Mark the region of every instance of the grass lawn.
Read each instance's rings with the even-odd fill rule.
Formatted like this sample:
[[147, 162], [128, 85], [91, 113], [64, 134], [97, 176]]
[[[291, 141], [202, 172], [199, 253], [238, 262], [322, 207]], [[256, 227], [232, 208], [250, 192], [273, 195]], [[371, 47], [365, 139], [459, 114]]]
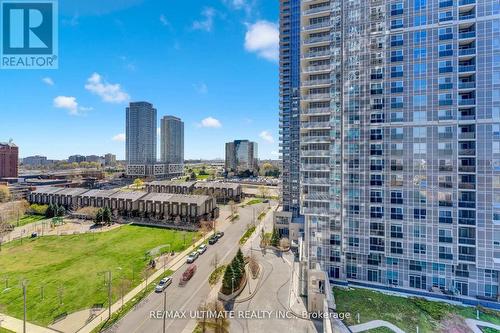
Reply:
[[[28, 302], [27, 307], [28, 321], [47, 326], [59, 315], [89, 308], [94, 304], [107, 304], [107, 289], [104, 271], [111, 270], [113, 275], [113, 291], [114, 301], [119, 298], [121, 284], [123, 278], [126, 291], [130, 290], [144, 279], [147, 265], [149, 261], [145, 254], [150, 250], [160, 245], [171, 244], [172, 250], [178, 252], [184, 249], [183, 232], [138, 226], [124, 226], [112, 231], [100, 233], [62, 236], [49, 236], [36, 239], [25, 240], [22, 245], [17, 241], [3, 245], [0, 254], [0, 285], [3, 290], [4, 278], [8, 276], [8, 284], [11, 289], [0, 293], [0, 311], [18, 318], [22, 318], [23, 309], [21, 283], [24, 278], [28, 281]], [[197, 233], [186, 233], [186, 244], [189, 245], [192, 237], [199, 238]], [[42, 300], [42, 285], [44, 296]]]
[[16, 227], [21, 226], [22, 226], [42, 220], [46, 219], [46, 217], [41, 215], [26, 215], [19, 219], [19, 225], [17, 220], [14, 220], [10, 222], [8, 222]]
[[[388, 295], [378, 292], [360, 288], [351, 288], [347, 290], [335, 287], [333, 289], [338, 312], [351, 312], [351, 317], [345, 321], [348, 326], [357, 324], [356, 317], [358, 312], [360, 315], [360, 322], [362, 323], [378, 319], [390, 322], [407, 332], [416, 332], [416, 326], [418, 325], [421, 333], [428, 332], [437, 332], [440, 321], [450, 315], [457, 315], [466, 318], [475, 318], [476, 314], [476, 309], [472, 307], [463, 307], [451, 305], [441, 302], [428, 301], [420, 299], [399, 297]], [[480, 320], [491, 322], [496, 324], [500, 324], [500, 313], [488, 310], [488, 314], [481, 312]], [[384, 332], [383, 330], [374, 332]]]
[[248, 206], [261, 203], [263, 202], [262, 199], [253, 199], [249, 201], [244, 205]]

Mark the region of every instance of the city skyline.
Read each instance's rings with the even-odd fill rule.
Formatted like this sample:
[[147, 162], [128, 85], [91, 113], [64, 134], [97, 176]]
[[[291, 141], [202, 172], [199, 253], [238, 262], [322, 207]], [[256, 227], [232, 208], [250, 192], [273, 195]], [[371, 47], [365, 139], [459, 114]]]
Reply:
[[[205, 159], [224, 158], [224, 143], [242, 135], [260, 143], [262, 157], [278, 158], [277, 92], [274, 88], [277, 82], [277, 7], [265, 1], [252, 1], [252, 5], [241, 7], [227, 1], [207, 1], [196, 3], [177, 1], [167, 4], [146, 0], [142, 1], [109, 1], [97, 11], [90, 3], [61, 3], [59, 24], [60, 36], [60, 63], [59, 70], [15, 71], [3, 71], [1, 76], [0, 109], [7, 115], [0, 124], [3, 142], [11, 138], [20, 146], [20, 157], [43, 155], [51, 159], [63, 159], [72, 154], [83, 155], [113, 153], [121, 160], [125, 159], [124, 125], [120, 118], [122, 109], [131, 101], [148, 100], [157, 107], [159, 116], [174, 114], [185, 121], [185, 150], [187, 159], [201, 158]], [[231, 63], [217, 62], [229, 49], [232, 55]], [[174, 15], [171, 10], [173, 5], [183, 15]], [[30, 91], [30, 98], [24, 97], [25, 91]], [[136, 20], [141, 20], [141, 25], [135, 25]]]

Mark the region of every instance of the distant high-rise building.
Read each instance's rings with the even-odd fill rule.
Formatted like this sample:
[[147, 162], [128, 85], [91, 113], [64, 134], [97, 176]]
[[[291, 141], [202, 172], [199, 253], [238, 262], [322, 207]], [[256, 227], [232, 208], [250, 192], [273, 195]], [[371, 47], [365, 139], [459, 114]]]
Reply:
[[128, 164], [151, 164], [156, 163], [157, 159], [157, 111], [150, 102], [132, 102], [126, 109], [126, 159]]
[[234, 173], [239, 173], [247, 171], [247, 170], [253, 173], [256, 173], [258, 168], [258, 148], [257, 143], [246, 140], [236, 140], [232, 142], [226, 143], [226, 152], [225, 167], [227, 172]]
[[116, 164], [116, 155], [109, 153], [107, 155], [106, 153], [104, 157], [105, 165], [108, 166], [115, 166]]
[[475, 301], [499, 299], [500, 254], [500, 38], [500, 8], [497, 1], [457, 0], [404, 1], [400, 0], [309, 0], [301, 2], [301, 87], [300, 100], [301, 212], [305, 217], [305, 255], [311, 268], [319, 264], [332, 280], [421, 294], [433, 289], [463, 297], [476, 297]]
[[164, 116], [161, 120], [161, 161], [168, 164], [184, 164], [184, 124], [180, 118], [172, 116]]
[[31, 156], [23, 158], [22, 160], [22, 164], [26, 166], [37, 167], [47, 165], [48, 163], [47, 157], [43, 156], [35, 155], [36, 156]]
[[0, 178], [18, 177], [18, 147], [11, 141], [6, 143], [0, 143]]
[[89, 155], [85, 157], [85, 161], [88, 162], [98, 163], [103, 164], [104, 162], [104, 158], [102, 156], [94, 155]]
[[84, 162], [86, 161], [86, 157], [82, 155], [73, 155], [68, 157], [68, 162], [71, 163], [77, 163]]

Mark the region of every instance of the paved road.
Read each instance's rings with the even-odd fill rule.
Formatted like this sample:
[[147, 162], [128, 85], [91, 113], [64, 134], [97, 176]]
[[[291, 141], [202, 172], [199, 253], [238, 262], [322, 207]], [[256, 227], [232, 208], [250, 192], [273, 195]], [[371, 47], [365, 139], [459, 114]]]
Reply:
[[[240, 219], [232, 224], [228, 224], [224, 231], [225, 235], [214, 245], [209, 245], [208, 249], [195, 263], [197, 266], [197, 271], [191, 280], [183, 287], [177, 286], [180, 278], [186, 267], [185, 264], [173, 274], [173, 284], [166, 289], [167, 298], [167, 311], [196, 311], [201, 303], [205, 301], [210, 291], [208, 280], [208, 276], [213, 270], [211, 263], [215, 255], [219, 257], [219, 262], [227, 262], [234, 256], [239, 246], [239, 240], [242, 235], [253, 218], [253, 206], [239, 209]], [[162, 319], [151, 319], [150, 316], [151, 311], [163, 311], [163, 294], [152, 293], [143, 301], [139, 307], [126, 315], [112, 330], [113, 332], [126, 333], [155, 333], [162, 332], [162, 327], [163, 323]], [[166, 332], [173, 333], [181, 333], [189, 322], [189, 319], [166, 319]], [[272, 218], [272, 214], [269, 212], [267, 218]]]

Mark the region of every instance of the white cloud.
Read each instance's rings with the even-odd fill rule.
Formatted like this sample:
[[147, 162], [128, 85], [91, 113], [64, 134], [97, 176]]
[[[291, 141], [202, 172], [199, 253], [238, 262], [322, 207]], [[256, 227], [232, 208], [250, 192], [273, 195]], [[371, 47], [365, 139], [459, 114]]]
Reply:
[[162, 25], [165, 26], [170, 26], [170, 22], [168, 20], [165, 16], [164, 14], [161, 14], [159, 19]]
[[111, 84], [105, 81], [99, 73], [93, 73], [88, 79], [86, 84], [85, 89], [101, 97], [104, 102], [115, 103], [120, 103], [128, 101], [130, 97], [127, 93], [122, 90], [120, 84]]
[[44, 83], [50, 86], [53, 86], [55, 84], [52, 78], [48, 77], [44, 77], [42, 80]]
[[271, 61], [277, 61], [279, 57], [279, 34], [278, 25], [274, 23], [262, 20], [253, 24], [247, 25], [247, 31], [245, 37], [245, 48], [247, 51], [257, 53], [258, 56]]
[[213, 27], [213, 23], [216, 12], [214, 8], [208, 7], [206, 7], [202, 12], [201, 14], [203, 18], [202, 20], [194, 21], [192, 27], [192, 29], [197, 30], [201, 30], [209, 32], [211, 31]]
[[267, 131], [262, 131], [259, 135], [260, 138], [269, 143], [274, 143], [274, 139], [271, 133]]
[[219, 128], [223, 126], [219, 120], [212, 117], [208, 117], [204, 119], [203, 119], [199, 125], [198, 123], [198, 127], [211, 128]]
[[227, 6], [233, 9], [240, 10], [242, 9], [247, 13], [245, 14], [250, 15], [255, 4], [255, 0], [223, 0], [223, 3]]
[[199, 82], [201, 83], [193, 84], [193, 86], [197, 93], [202, 94], [207, 94], [208, 92], [208, 86], [203, 82]]
[[83, 111], [84, 112], [90, 111], [94, 109], [91, 107], [87, 107], [79, 106], [79, 105], [75, 97], [71, 96], [58, 96], [54, 98], [53, 103], [54, 107], [67, 110], [67, 112], [68, 110], [70, 115], [81, 115]]
[[112, 137], [112, 140], [115, 141], [120, 142], [124, 142], [126, 139], [125, 133], [120, 133]]

